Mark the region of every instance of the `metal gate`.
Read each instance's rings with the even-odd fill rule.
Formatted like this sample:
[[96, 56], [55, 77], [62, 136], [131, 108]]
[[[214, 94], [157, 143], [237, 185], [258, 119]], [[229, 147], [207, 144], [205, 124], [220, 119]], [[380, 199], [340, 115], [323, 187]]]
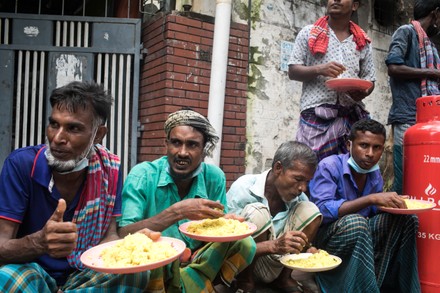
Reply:
[[123, 168], [124, 178], [132, 166], [136, 163], [139, 78], [139, 66], [141, 44], [140, 40], [141, 20], [137, 19], [108, 18], [17, 14], [0, 14], [0, 168], [3, 164], [4, 160], [13, 149], [45, 142], [45, 127], [50, 107], [48, 97], [53, 89], [74, 80], [94, 80], [103, 85], [115, 99], [110, 119], [107, 124], [109, 131], [103, 142], [110, 150], [120, 156]]

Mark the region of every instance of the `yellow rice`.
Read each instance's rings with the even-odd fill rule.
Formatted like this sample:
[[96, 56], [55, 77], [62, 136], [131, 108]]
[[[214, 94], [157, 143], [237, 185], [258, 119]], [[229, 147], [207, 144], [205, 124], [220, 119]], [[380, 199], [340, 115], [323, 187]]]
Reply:
[[408, 199], [404, 199], [406, 203], [408, 209], [420, 209], [427, 208], [431, 206], [429, 203], [426, 203], [419, 201]]
[[289, 259], [285, 262], [291, 266], [305, 268], [319, 268], [332, 266], [338, 263], [339, 260], [335, 258], [330, 255], [324, 250], [320, 249], [318, 253], [313, 254], [310, 256], [306, 258], [302, 259]]
[[126, 237], [112, 246], [105, 248], [101, 253], [101, 258], [105, 267], [127, 267], [141, 265], [145, 265], [154, 262], [160, 261], [176, 255], [177, 251], [173, 248], [169, 242], [155, 242], [143, 233], [128, 234]]
[[249, 229], [248, 225], [237, 220], [233, 219], [218, 218], [216, 219], [207, 219], [197, 222], [190, 223], [187, 228], [188, 232], [193, 234], [207, 236], [227, 236], [240, 235], [248, 233]]

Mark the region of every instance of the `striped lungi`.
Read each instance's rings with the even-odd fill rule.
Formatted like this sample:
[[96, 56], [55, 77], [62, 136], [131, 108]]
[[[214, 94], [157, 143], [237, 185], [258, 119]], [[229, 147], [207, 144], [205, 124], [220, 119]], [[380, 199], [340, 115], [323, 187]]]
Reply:
[[230, 242], [216, 242], [208, 243], [196, 252], [191, 262], [186, 266], [180, 269], [174, 265], [160, 268], [152, 271], [151, 280], [147, 292], [156, 293], [171, 293], [180, 291], [190, 293], [215, 293], [213, 281], [219, 276], [226, 285], [230, 286], [235, 277], [251, 263], [254, 257], [256, 250], [256, 244], [251, 236], [241, 240]]
[[55, 281], [41, 266], [36, 263], [28, 263], [26, 264], [8, 264], [0, 267], [0, 286], [1, 292], [17, 293], [38, 292], [45, 293], [58, 292], [58, 288], [64, 292], [86, 293], [99, 292], [105, 293], [108, 292], [143, 292], [148, 282], [149, 272], [130, 274], [112, 274], [98, 273], [89, 269], [82, 271], [76, 271], [70, 275], [66, 283], [62, 286], [58, 287]]
[[327, 251], [342, 258], [342, 264], [337, 268], [327, 272], [317, 273], [316, 278], [323, 292], [354, 293], [394, 292], [419, 293], [420, 289], [417, 266], [416, 237], [418, 226], [418, 218], [413, 215], [396, 215], [383, 213], [370, 218], [365, 218], [358, 214], [347, 215], [336, 221], [320, 228], [315, 240], [316, 247]]
[[315, 152], [320, 160], [328, 156], [335, 154], [347, 153], [348, 150], [346, 146], [347, 138], [351, 128], [352, 124], [361, 119], [369, 118], [369, 114], [357, 104], [350, 108], [343, 107], [339, 105], [324, 104], [314, 108], [307, 109], [301, 112], [298, 130], [296, 137], [298, 141], [306, 144]]
[[[240, 215], [257, 226], [257, 231], [251, 236], [257, 237], [266, 231], [268, 232], [267, 236], [267, 240], [274, 240], [282, 234], [289, 231], [301, 231], [314, 220], [321, 215], [316, 205], [308, 201], [301, 201], [290, 210], [283, 230], [277, 234], [272, 219], [270, 212], [267, 206], [261, 203], [253, 203], [245, 206]], [[262, 282], [269, 283], [276, 279], [280, 274], [284, 267], [279, 261], [280, 255], [267, 255], [259, 257], [255, 262], [254, 273], [256, 278]]]

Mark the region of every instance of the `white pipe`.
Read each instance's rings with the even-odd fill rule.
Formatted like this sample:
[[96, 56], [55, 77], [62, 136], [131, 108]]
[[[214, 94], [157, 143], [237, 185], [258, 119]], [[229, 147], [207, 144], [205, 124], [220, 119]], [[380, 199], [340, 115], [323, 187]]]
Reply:
[[219, 142], [214, 150], [212, 158], [206, 158], [206, 162], [219, 166], [220, 162], [220, 158], [222, 141], [222, 134], [224, 110], [225, 93], [229, 43], [232, 0], [216, 0], [216, 7], [214, 31], [213, 48], [211, 67], [209, 98], [208, 109], [208, 118], [220, 138]]

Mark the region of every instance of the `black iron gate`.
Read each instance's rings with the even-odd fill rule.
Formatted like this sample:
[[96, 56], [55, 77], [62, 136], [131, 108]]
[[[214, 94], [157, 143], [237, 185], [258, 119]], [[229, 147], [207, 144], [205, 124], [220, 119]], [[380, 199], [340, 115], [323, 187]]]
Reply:
[[141, 19], [134, 19], [16, 14], [0, 14], [0, 168], [5, 158], [13, 149], [45, 142], [45, 128], [49, 106], [48, 96], [53, 89], [74, 80], [94, 80], [108, 89], [115, 99], [110, 119], [108, 123], [109, 132], [103, 142], [110, 150], [121, 157], [125, 177], [129, 170], [136, 162], [139, 77], [139, 66], [141, 43], [140, 39]]

